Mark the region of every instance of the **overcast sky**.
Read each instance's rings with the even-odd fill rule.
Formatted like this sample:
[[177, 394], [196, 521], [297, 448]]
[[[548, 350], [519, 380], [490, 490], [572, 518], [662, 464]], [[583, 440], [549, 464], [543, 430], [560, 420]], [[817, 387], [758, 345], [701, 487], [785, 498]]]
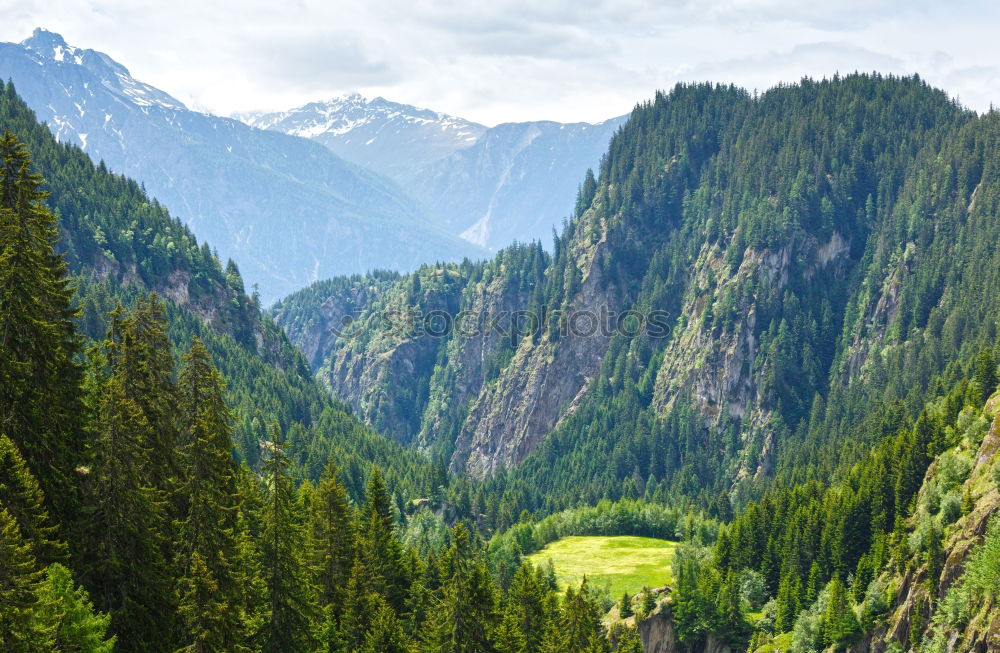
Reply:
[[21, 41], [38, 25], [62, 34], [70, 44], [104, 51], [129, 68], [135, 77], [157, 86], [197, 109], [225, 115], [238, 111], [282, 109], [352, 91], [431, 108], [489, 124], [515, 120], [594, 121], [625, 113], [638, 101], [681, 80], [713, 80], [763, 90], [778, 82], [862, 70], [918, 74], [977, 110], [1000, 103], [1000, 3], [995, 1], [771, 0], [619, 0], [611, 3], [592, 0], [435, 0], [173, 0], [169, 2], [136, 2], [132, 0], [0, 0], [0, 41]]

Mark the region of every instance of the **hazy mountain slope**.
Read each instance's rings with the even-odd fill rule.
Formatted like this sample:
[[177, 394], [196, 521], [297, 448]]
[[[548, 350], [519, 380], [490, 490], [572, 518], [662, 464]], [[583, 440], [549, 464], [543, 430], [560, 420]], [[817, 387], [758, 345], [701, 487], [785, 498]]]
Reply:
[[490, 129], [471, 147], [459, 151], [420, 170], [412, 182], [405, 185], [411, 194], [424, 202], [433, 218], [471, 242], [496, 250], [516, 241], [527, 242], [539, 240], [549, 247], [554, 229], [560, 230], [562, 221], [571, 214], [576, 193], [586, 170], [597, 167], [611, 137], [625, 118], [621, 117], [593, 125], [585, 123], [564, 124], [546, 121], [502, 124]]
[[552, 232], [570, 212], [579, 183], [588, 168], [596, 168], [611, 136], [626, 117], [620, 117], [593, 125], [585, 123], [564, 124], [548, 121], [508, 123], [490, 128], [456, 117], [377, 98], [370, 101], [356, 94], [314, 103], [283, 112], [240, 115], [247, 124], [314, 139], [346, 159], [392, 178], [425, 206], [432, 221], [471, 242], [495, 250], [512, 243], [540, 240], [548, 246]]
[[102, 53], [70, 47], [58, 34], [38, 30], [21, 44], [0, 44], [0, 77], [12, 80], [25, 100], [52, 129], [58, 139], [78, 143], [96, 160], [104, 160], [112, 170], [139, 179], [153, 196], [172, 208], [199, 236], [212, 242], [222, 256], [239, 260], [249, 282], [258, 284], [265, 303], [321, 278], [379, 268], [410, 269], [425, 261], [454, 260], [478, 254], [475, 248], [431, 225], [411, 200], [391, 182], [340, 159], [326, 149], [304, 139], [247, 127], [241, 122], [190, 111], [168, 95], [132, 78], [126, 69]]

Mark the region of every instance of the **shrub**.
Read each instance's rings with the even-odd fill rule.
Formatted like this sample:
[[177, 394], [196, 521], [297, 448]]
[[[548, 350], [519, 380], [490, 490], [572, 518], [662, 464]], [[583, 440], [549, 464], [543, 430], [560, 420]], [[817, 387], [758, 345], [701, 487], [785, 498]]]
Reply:
[[937, 468], [937, 478], [942, 492], [948, 492], [966, 480], [971, 469], [971, 462], [965, 454], [956, 450], [951, 450], [942, 455]]
[[942, 526], [951, 524], [958, 520], [962, 515], [962, 498], [958, 491], [953, 491], [946, 495], [941, 503], [940, 516], [941, 514], [941, 522]]

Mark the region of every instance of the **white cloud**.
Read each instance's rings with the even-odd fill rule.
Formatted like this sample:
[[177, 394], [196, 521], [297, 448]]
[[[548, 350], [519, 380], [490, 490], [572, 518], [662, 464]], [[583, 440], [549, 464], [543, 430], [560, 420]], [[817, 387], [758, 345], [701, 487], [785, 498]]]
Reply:
[[486, 2], [467, 0], [299, 0], [289, 3], [258, 0], [175, 0], [169, 3], [135, 3], [130, 0], [23, 0], [4, 12], [0, 40], [20, 41], [37, 25], [60, 32], [71, 43], [108, 52], [139, 77], [194, 106], [223, 114], [250, 109], [279, 109], [354, 90], [433, 108], [487, 123], [526, 119], [597, 120], [627, 112], [636, 102], [679, 80], [707, 79], [763, 89], [775, 83], [860, 69], [902, 73], [916, 72], [977, 109], [1000, 101], [1000, 52], [994, 46], [1000, 7], [984, 0], [944, 3], [927, 0], [831, 0], [817, 4], [794, 0], [494, 0]]

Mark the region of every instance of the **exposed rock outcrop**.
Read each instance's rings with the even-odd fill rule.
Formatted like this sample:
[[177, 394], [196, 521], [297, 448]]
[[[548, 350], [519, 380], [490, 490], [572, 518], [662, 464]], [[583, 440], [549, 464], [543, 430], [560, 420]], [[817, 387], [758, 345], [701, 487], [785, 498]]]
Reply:
[[[487, 384], [472, 406], [455, 444], [451, 467], [463, 470], [474, 478], [483, 478], [502, 468], [508, 468], [524, 459], [559, 421], [570, 413], [599, 369], [611, 337], [599, 328], [590, 334], [590, 327], [584, 327], [581, 320], [580, 329], [567, 328], [556, 343], [547, 333], [536, 346], [529, 337], [522, 340], [511, 362], [501, 373], [496, 383]], [[586, 265], [580, 289], [570, 305], [569, 315], [593, 315], [595, 320], [605, 311], [619, 311], [616, 294], [604, 283], [599, 262], [605, 249], [599, 244], [593, 256], [580, 256], [580, 264]]]

